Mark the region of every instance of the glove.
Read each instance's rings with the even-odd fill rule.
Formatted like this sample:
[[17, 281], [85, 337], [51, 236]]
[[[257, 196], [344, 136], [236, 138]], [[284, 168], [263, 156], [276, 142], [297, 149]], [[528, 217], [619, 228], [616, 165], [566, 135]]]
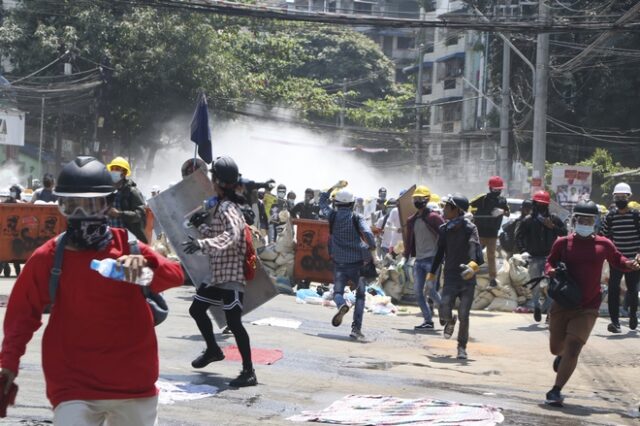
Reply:
[[206, 221], [209, 216], [209, 212], [207, 211], [201, 211], [203, 212], [198, 212], [194, 214], [190, 217], [189, 222], [192, 225], [197, 228], [198, 227], [206, 222]]
[[460, 267], [462, 269], [461, 276], [464, 280], [468, 280], [472, 279], [479, 268], [476, 262], [472, 261], [467, 264], [461, 264]]
[[200, 241], [196, 239], [191, 236], [189, 236], [189, 241], [186, 241], [182, 243], [182, 245], [184, 252], [188, 254], [192, 254], [203, 249], [202, 248]]

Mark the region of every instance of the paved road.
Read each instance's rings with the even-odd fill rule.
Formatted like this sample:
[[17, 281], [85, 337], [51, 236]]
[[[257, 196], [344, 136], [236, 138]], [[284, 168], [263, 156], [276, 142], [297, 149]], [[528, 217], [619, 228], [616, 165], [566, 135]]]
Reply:
[[[238, 374], [240, 363], [229, 361], [215, 363], [202, 370], [191, 369], [190, 362], [204, 346], [188, 311], [193, 289], [184, 287], [167, 292], [172, 312], [168, 320], [157, 329], [160, 344], [161, 380], [216, 386], [219, 392], [208, 398], [159, 406], [160, 425], [280, 425], [289, 423], [286, 418], [303, 410], [320, 410], [347, 394], [381, 394], [407, 398], [436, 398], [469, 403], [484, 403], [501, 407], [508, 425], [580, 425], [639, 424], [628, 413], [637, 413], [640, 354], [638, 350], [639, 334], [623, 327], [624, 334], [613, 336], [606, 332], [606, 319], [599, 319], [591, 339], [584, 352], [577, 370], [566, 389], [567, 405], [563, 410], [548, 408], [542, 404], [543, 396], [553, 383], [552, 358], [547, 349], [548, 333], [545, 326], [533, 323], [531, 315], [484, 312], [473, 312], [471, 320], [471, 340], [468, 347], [469, 361], [455, 360], [456, 341], [442, 339], [442, 329], [416, 335], [412, 327], [420, 322], [414, 306], [394, 318], [365, 314], [363, 331], [369, 340], [365, 343], [352, 342], [348, 338], [350, 318], [338, 329], [329, 325], [334, 310], [320, 306], [297, 304], [294, 297], [281, 295], [244, 319], [254, 347], [283, 350], [284, 357], [273, 365], [256, 366], [259, 387], [231, 389], [225, 383]], [[42, 328], [30, 343], [17, 381], [20, 386], [18, 405], [9, 409], [9, 417], [0, 420], [0, 424], [36, 425], [50, 423], [52, 417], [49, 404], [45, 397], [40, 358]], [[292, 318], [303, 322], [299, 329], [250, 325], [250, 321], [266, 317]], [[13, 280], [0, 277], [0, 300], [10, 293]], [[235, 344], [232, 337], [220, 336], [221, 345]]]

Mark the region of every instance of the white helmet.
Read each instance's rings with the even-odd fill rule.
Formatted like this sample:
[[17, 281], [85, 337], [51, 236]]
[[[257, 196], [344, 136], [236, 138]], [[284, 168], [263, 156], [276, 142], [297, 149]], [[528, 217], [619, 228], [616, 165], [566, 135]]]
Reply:
[[344, 189], [340, 189], [335, 195], [335, 201], [338, 203], [346, 204], [355, 202], [354, 201], [354, 195], [350, 192]]
[[621, 182], [621, 183], [616, 184], [615, 188], [614, 186], [613, 194], [627, 194], [631, 195], [632, 194], [630, 186], [626, 183]]

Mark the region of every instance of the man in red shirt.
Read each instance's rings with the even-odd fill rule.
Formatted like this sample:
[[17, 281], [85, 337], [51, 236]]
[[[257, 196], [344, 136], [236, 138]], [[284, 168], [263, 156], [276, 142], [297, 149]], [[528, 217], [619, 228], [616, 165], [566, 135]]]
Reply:
[[[50, 280], [56, 252], [57, 238], [51, 239], [36, 250], [27, 262], [11, 292], [4, 321], [4, 336], [0, 358], [6, 394], [18, 373], [20, 359], [34, 333], [42, 325], [41, 316], [47, 305], [52, 305], [50, 317], [42, 338], [42, 360], [47, 396], [54, 408], [54, 424], [65, 425], [77, 424], [88, 425], [154, 425], [157, 421], [157, 389], [155, 385], [159, 374], [158, 350], [153, 316], [140, 286], [133, 284], [143, 267], [148, 267], [154, 272], [149, 288], [156, 293], [183, 284], [184, 277], [179, 264], [161, 257], [143, 243], [138, 243], [140, 255], [132, 254], [127, 230], [109, 227], [107, 213], [112, 204], [115, 189], [105, 165], [91, 157], [78, 157], [63, 168], [54, 191], [61, 211], [67, 218], [66, 241], [62, 265], [54, 300], [50, 296]], [[116, 259], [123, 268], [128, 282], [106, 278], [90, 268], [91, 260]]]
[[624, 271], [639, 270], [638, 260], [629, 260], [620, 253], [609, 239], [595, 235], [595, 219], [599, 213], [597, 205], [591, 201], [581, 201], [575, 206], [573, 215], [574, 233], [566, 237], [558, 238], [553, 245], [545, 266], [546, 275], [554, 277], [558, 262], [563, 262], [566, 266], [569, 275], [581, 289], [581, 302], [578, 308], [567, 308], [554, 301], [551, 307], [549, 328], [551, 353], [556, 356], [553, 367], [557, 374], [554, 387], [546, 394], [546, 405], [562, 406], [564, 397], [560, 391], [568, 381], [576, 367], [580, 352], [586, 343], [595, 324], [602, 299], [600, 278], [604, 261], [608, 261], [611, 267]]

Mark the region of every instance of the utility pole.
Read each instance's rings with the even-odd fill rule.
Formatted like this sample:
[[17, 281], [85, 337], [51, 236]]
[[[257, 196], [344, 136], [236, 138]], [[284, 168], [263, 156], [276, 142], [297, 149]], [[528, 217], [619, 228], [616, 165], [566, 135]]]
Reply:
[[[421, 115], [422, 93], [423, 67], [423, 50], [424, 46], [421, 42], [417, 47], [417, 51], [418, 71], [416, 85], [415, 112], [416, 112], [415, 135], [415, 149], [416, 171], [416, 183], [422, 180], [422, 167], [421, 160], [422, 162], [421, 147], [422, 143], [421, 136], [422, 124]], [[419, 41], [422, 41], [421, 37]]]
[[45, 98], [46, 97], [42, 96], [41, 101], [41, 112], [40, 135], [39, 140], [38, 163], [38, 170], [39, 176], [43, 176], [42, 163], [42, 155], [44, 139], [44, 118], [45, 102]]
[[509, 121], [510, 109], [510, 79], [511, 57], [511, 49], [506, 42], [503, 45], [502, 84], [500, 118], [500, 139], [499, 162], [499, 174], [505, 181], [510, 182], [510, 170], [508, 158], [509, 152], [510, 120]]
[[339, 117], [339, 127], [342, 128], [344, 127], [345, 115], [346, 101], [347, 83], [347, 79], [343, 78], [342, 88], [342, 92], [341, 107]]
[[[535, 93], [533, 133], [533, 155], [532, 190], [536, 187], [544, 187], [544, 182], [546, 155], [547, 102], [548, 94], [549, 52], [549, 33], [540, 33], [537, 38], [536, 60]], [[549, 15], [549, 10], [546, 4], [546, 0], [539, 0], [539, 20], [543, 23], [547, 22]]]

